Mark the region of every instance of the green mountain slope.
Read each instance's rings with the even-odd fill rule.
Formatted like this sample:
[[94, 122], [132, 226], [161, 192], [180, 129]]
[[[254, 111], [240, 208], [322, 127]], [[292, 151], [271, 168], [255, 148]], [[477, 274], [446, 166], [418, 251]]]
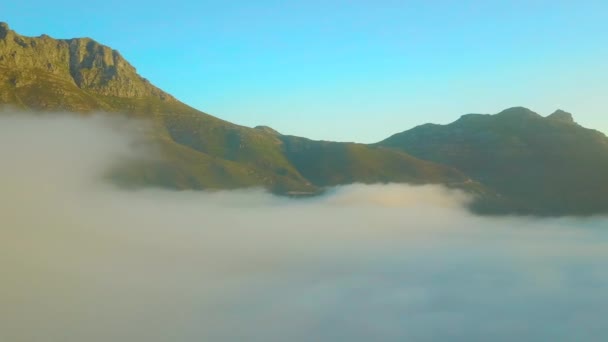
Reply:
[[247, 128], [219, 119], [188, 106], [148, 82], [116, 51], [89, 38], [61, 40], [47, 36], [23, 37], [0, 22], [0, 104], [29, 111], [52, 112], [70, 112], [86, 115], [100, 111], [144, 119], [152, 126], [149, 143], [158, 146], [161, 154], [159, 160], [126, 164], [110, 176], [125, 186], [160, 186], [181, 189], [226, 189], [246, 187], [263, 187], [277, 193], [306, 194], [317, 193], [327, 186], [354, 183], [403, 182], [415, 184], [435, 183], [460, 188], [479, 195], [473, 207], [483, 213], [518, 213], [548, 215], [608, 213], [608, 139], [602, 133], [576, 125], [570, 114], [562, 111], [543, 117], [525, 108], [512, 108], [495, 115], [469, 114], [448, 125], [423, 125], [371, 145], [317, 141], [281, 134], [268, 127]]
[[443, 183], [449, 185], [461, 184], [467, 181], [468, 177], [454, 169], [446, 167], [439, 167], [434, 163], [420, 160], [406, 153], [385, 148], [354, 143], [341, 143], [325, 141], [315, 141], [304, 138], [289, 136], [281, 136], [286, 154], [291, 162], [306, 178], [319, 185], [335, 185], [348, 184], [356, 182], [369, 183], [404, 182], [413, 184], [436, 183]]
[[[152, 123], [153, 131], [149, 139], [160, 147], [162, 157], [160, 161], [135, 164], [123, 167], [113, 177], [126, 186], [154, 185], [182, 189], [225, 189], [253, 186], [261, 186], [278, 193], [315, 193], [324, 186], [354, 182], [404, 182], [464, 184], [466, 177], [452, 168], [417, 159], [405, 153], [352, 144], [314, 142], [293, 137], [285, 137], [268, 128], [249, 128], [233, 124], [201, 112], [182, 103], [138, 75], [135, 69], [116, 51], [89, 38], [60, 40], [48, 36], [32, 37], [22, 36], [9, 29], [8, 25], [0, 22], [0, 103], [20, 109], [54, 112], [61, 111], [85, 114], [101, 111], [145, 119]], [[316, 147], [306, 153], [297, 148], [301, 140]], [[338, 164], [336, 160], [348, 160], [347, 164]]]
[[494, 115], [471, 114], [462, 116], [459, 120], [447, 125], [426, 124], [392, 136], [376, 145], [407, 151], [417, 157], [452, 166], [458, 169], [502, 195], [501, 202], [484, 203], [480, 209], [492, 212], [514, 212], [530, 214], [553, 215], [571, 214], [576, 215], [608, 213], [608, 138], [600, 132], [582, 127], [574, 122], [570, 114], [560, 110], [545, 118], [525, 108], [515, 107]]

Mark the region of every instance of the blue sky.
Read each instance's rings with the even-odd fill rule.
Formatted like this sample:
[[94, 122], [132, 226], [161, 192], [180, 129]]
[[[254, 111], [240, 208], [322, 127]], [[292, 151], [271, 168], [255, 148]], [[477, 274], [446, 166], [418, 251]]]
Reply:
[[221, 118], [248, 126], [268, 125], [284, 133], [329, 140], [373, 142], [425, 122], [448, 123], [467, 113], [495, 113], [507, 107], [526, 106], [546, 116], [558, 108], [572, 112], [577, 122], [608, 133], [608, 1], [490, 1], [339, 1], [335, 0], [281, 1], [193, 1], [177, 0], [169, 2], [107, 0], [101, 3], [63, 0], [47, 1], [23, 0], [0, 4], [0, 18], [18, 32], [27, 35], [48, 34], [56, 38], [91, 37], [120, 51], [146, 78], [190, 105]]

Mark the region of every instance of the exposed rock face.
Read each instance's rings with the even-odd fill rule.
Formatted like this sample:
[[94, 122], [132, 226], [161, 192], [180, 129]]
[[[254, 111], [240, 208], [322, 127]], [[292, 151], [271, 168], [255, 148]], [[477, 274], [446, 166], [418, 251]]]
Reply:
[[0, 39], [4, 39], [10, 30], [8, 25], [6, 23], [2, 22], [0, 22]]
[[152, 85], [148, 81], [137, 74], [136, 69], [127, 62], [117, 51], [88, 38], [82, 38], [63, 40], [54, 39], [46, 35], [38, 37], [24, 37], [11, 30], [6, 23], [0, 23], [0, 67], [9, 68], [19, 68], [19, 75], [13, 76], [9, 81], [16, 86], [23, 86], [36, 81], [36, 74], [40, 72], [51, 73], [57, 77], [71, 82], [79, 88], [101, 95], [131, 98], [155, 97], [164, 100], [174, 100], [171, 96]]
[[549, 119], [568, 123], [575, 123], [575, 122], [571, 113], [559, 109], [550, 115], [546, 117]]

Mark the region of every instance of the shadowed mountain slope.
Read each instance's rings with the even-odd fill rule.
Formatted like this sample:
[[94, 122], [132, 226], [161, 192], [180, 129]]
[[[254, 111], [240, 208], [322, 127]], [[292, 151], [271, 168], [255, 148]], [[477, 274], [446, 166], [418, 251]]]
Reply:
[[569, 214], [582, 215], [608, 212], [608, 138], [600, 132], [582, 127], [574, 122], [571, 114], [560, 110], [546, 117], [521, 107], [514, 107], [494, 115], [469, 114], [448, 125], [426, 124], [392, 136], [376, 145], [407, 151], [417, 157], [454, 167], [501, 194], [502, 202], [491, 205], [486, 203], [485, 211], [509, 211], [530, 214], [555, 215]]

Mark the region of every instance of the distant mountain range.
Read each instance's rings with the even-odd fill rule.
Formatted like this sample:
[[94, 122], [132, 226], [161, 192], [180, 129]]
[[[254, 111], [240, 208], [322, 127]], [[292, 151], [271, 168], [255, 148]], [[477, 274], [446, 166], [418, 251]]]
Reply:
[[244, 127], [217, 118], [187, 106], [138, 75], [135, 69], [116, 51], [89, 38], [55, 39], [48, 36], [26, 37], [15, 33], [4, 23], [0, 23], [0, 103], [19, 109], [46, 112], [72, 112], [84, 115], [100, 111], [149, 120], [154, 128], [149, 143], [160, 146], [162, 159], [124, 166], [112, 176], [124, 186], [159, 186], [180, 189], [227, 189], [260, 186], [278, 194], [297, 195], [315, 195], [329, 186], [356, 183], [380, 183], [441, 184], [475, 194], [476, 199], [471, 208], [481, 213], [512, 213], [546, 215], [582, 215], [608, 213], [608, 138], [600, 132], [584, 128], [576, 124], [569, 113], [558, 111], [545, 118], [523, 107], [512, 108], [495, 115], [468, 114], [449, 125], [426, 124], [398, 134], [376, 144], [338, 143], [283, 135], [268, 127]]
[[395, 135], [377, 144], [407, 151], [417, 157], [454, 167], [502, 195], [503, 203], [492, 209], [539, 214], [594, 214], [608, 211], [608, 138], [600, 132], [582, 127], [574, 122], [571, 114], [560, 110], [546, 117], [521, 107], [506, 109], [495, 115], [468, 114], [448, 125], [423, 125]]

